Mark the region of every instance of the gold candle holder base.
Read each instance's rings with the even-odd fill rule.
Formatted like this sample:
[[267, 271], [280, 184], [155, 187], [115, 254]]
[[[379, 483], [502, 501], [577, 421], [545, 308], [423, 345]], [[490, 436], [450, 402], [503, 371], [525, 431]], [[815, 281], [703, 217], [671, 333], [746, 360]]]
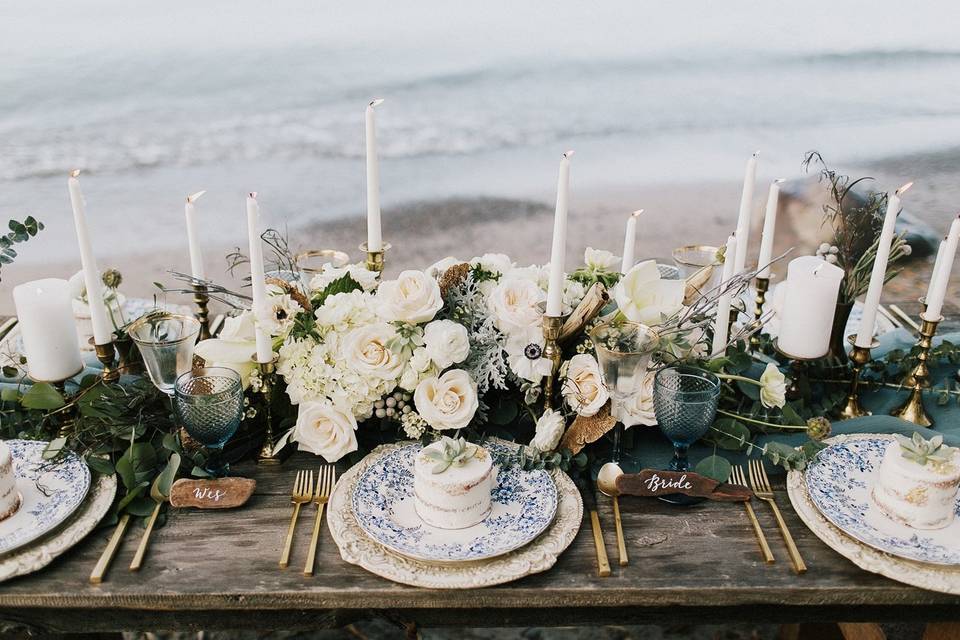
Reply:
[[266, 414], [266, 429], [263, 443], [257, 458], [257, 463], [264, 465], [278, 465], [282, 461], [275, 451], [276, 441], [273, 429], [271, 405], [274, 384], [276, 360], [265, 363], [256, 362], [256, 356], [252, 357], [257, 365], [260, 375], [261, 383], [260, 392], [263, 397]]
[[208, 309], [209, 297], [207, 287], [201, 284], [194, 284], [193, 289], [194, 293], [193, 300], [197, 307], [197, 311], [195, 315], [201, 326], [200, 329], [199, 340], [206, 340], [211, 337], [209, 319], [209, 313]]
[[806, 376], [808, 364], [819, 359], [815, 357], [806, 357], [798, 356], [788, 353], [781, 348], [777, 339], [773, 339], [773, 348], [779, 354], [790, 360], [790, 382], [787, 388], [786, 393], [788, 399], [796, 399], [802, 394], [797, 382]]
[[542, 325], [545, 342], [542, 357], [551, 361], [551, 374], [544, 379], [544, 405], [545, 409], [553, 408], [553, 394], [555, 379], [561, 363], [561, 351], [558, 340], [564, 320], [564, 316], [553, 316], [543, 315]]
[[850, 335], [847, 340], [854, 346], [849, 356], [852, 363], [852, 375], [849, 392], [844, 406], [840, 412], [840, 416], [847, 419], [872, 415], [872, 413], [864, 408], [860, 401], [860, 393], [859, 388], [860, 378], [863, 368], [871, 359], [871, 350], [880, 344], [874, 339], [869, 347], [861, 347], [856, 345], [856, 335]]
[[120, 376], [120, 370], [114, 365], [117, 351], [115, 345], [112, 341], [106, 344], [100, 345], [94, 343], [94, 338], [90, 337], [89, 343], [93, 345], [98, 360], [101, 364], [103, 368], [101, 376], [105, 382], [116, 382]]
[[756, 351], [760, 348], [759, 330], [763, 313], [763, 309], [767, 292], [769, 291], [770, 279], [757, 277], [755, 286], [756, 290], [754, 318], [754, 330], [751, 335], [750, 340], [750, 347], [751, 351]]
[[383, 242], [380, 251], [370, 251], [366, 242], [360, 245], [359, 249], [367, 254], [365, 265], [367, 270], [375, 272], [382, 275], [385, 264], [385, 254], [391, 247], [390, 243]]
[[919, 332], [920, 336], [917, 345], [919, 352], [917, 357], [918, 362], [910, 372], [904, 382], [911, 390], [906, 402], [891, 412], [892, 416], [897, 417], [922, 427], [933, 427], [933, 421], [926, 411], [923, 401], [923, 389], [929, 385], [929, 369], [927, 363], [933, 338], [936, 334], [938, 324], [943, 320], [942, 316], [934, 320], [929, 320], [921, 314], [922, 323]]

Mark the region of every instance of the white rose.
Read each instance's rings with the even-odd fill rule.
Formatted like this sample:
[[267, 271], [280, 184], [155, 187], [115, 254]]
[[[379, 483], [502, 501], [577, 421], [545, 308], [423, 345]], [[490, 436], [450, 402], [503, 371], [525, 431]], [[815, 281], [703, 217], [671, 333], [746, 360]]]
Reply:
[[223, 322], [223, 326], [217, 337], [222, 340], [234, 342], [241, 341], [250, 341], [255, 340], [255, 320], [254, 315], [251, 311], [245, 310], [235, 316], [226, 317]]
[[194, 355], [202, 359], [207, 367], [225, 367], [236, 371], [241, 377], [244, 388], [249, 386], [251, 376], [256, 367], [253, 357], [256, 351], [256, 345], [255, 340], [227, 340], [219, 338], [214, 338], [198, 342], [194, 348]]
[[569, 406], [581, 416], [589, 417], [595, 415], [606, 403], [609, 398], [608, 391], [603, 383], [599, 365], [593, 356], [586, 354], [577, 354], [569, 361], [563, 387], [563, 394]]
[[587, 247], [584, 253], [584, 263], [589, 269], [606, 271], [614, 269], [619, 265], [621, 258], [606, 250], [599, 250]]
[[426, 270], [427, 275], [433, 278], [438, 279], [452, 266], [463, 263], [464, 262], [452, 256], [448, 256], [430, 265]]
[[784, 375], [773, 362], [767, 364], [765, 369], [759, 380], [761, 384], [760, 395], [761, 403], [768, 408], [781, 408], [785, 405], [786, 399], [786, 384]]
[[331, 262], [323, 265], [321, 272], [313, 276], [309, 283], [310, 291], [321, 292], [331, 283], [348, 274], [365, 291], [371, 291], [376, 287], [379, 277], [378, 272], [368, 270], [362, 264], [353, 264], [342, 267], [335, 267]]
[[414, 400], [417, 412], [434, 428], [439, 430], [452, 429], [460, 429], [468, 426], [477, 411], [479, 404], [476, 385], [467, 372], [459, 369], [453, 369], [438, 377], [426, 378], [419, 383], [414, 394]]
[[398, 321], [416, 324], [430, 321], [443, 306], [440, 288], [436, 280], [421, 271], [409, 270], [402, 272], [396, 280], [381, 282], [376, 294], [380, 315], [388, 321]]
[[469, 262], [473, 266], [479, 266], [486, 271], [496, 274], [504, 275], [513, 268], [513, 262], [506, 254], [498, 253], [487, 253], [482, 256], [474, 258]]
[[621, 312], [631, 321], [654, 326], [661, 322], [661, 316], [670, 316], [682, 307], [685, 289], [684, 280], [662, 280], [655, 261], [648, 260], [633, 266], [614, 288], [614, 297]]
[[508, 358], [508, 363], [512, 371], [520, 378], [532, 382], [538, 382], [544, 377], [550, 375], [552, 368], [552, 362], [542, 356], [545, 341], [542, 331], [518, 333], [509, 337], [506, 344], [506, 350]]
[[329, 463], [334, 463], [347, 454], [357, 450], [357, 441], [356, 437], [357, 421], [351, 413], [341, 411], [328, 401], [314, 401], [299, 404], [297, 421], [290, 439], [298, 443], [298, 449], [322, 456]]
[[389, 349], [388, 343], [396, 337], [395, 328], [386, 323], [376, 323], [356, 328], [346, 335], [341, 347], [341, 354], [348, 367], [362, 376], [389, 380], [396, 379], [400, 374], [405, 363], [402, 357]]
[[532, 328], [541, 327], [542, 315], [540, 304], [545, 298], [544, 292], [533, 280], [509, 277], [502, 279], [491, 291], [488, 300], [488, 306], [494, 317], [498, 329], [507, 334], [522, 332], [527, 332]]
[[462, 324], [449, 320], [436, 320], [426, 325], [423, 334], [426, 352], [434, 363], [441, 369], [445, 369], [453, 364], [462, 362], [469, 355], [470, 345], [467, 330]]
[[657, 424], [654, 408], [653, 399], [655, 371], [648, 371], [642, 380], [640, 388], [636, 394], [622, 402], [615, 403], [614, 417], [628, 427], [637, 425], [650, 426]]
[[535, 434], [529, 445], [537, 449], [542, 452], [553, 451], [559, 443], [565, 429], [565, 419], [561, 412], [550, 409], [546, 409], [542, 416], [538, 419], [535, 429]]

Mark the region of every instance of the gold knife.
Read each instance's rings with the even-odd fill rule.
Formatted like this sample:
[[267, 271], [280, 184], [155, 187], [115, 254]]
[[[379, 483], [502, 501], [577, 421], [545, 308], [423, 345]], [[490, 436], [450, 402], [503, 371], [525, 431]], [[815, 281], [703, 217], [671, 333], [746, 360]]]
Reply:
[[585, 511], [589, 511], [593, 536], [597, 558], [598, 570], [599, 577], [609, 577], [611, 574], [611, 569], [606, 551], [597, 509], [595, 494], [592, 486], [586, 482], [582, 482], [579, 486], [584, 505]]

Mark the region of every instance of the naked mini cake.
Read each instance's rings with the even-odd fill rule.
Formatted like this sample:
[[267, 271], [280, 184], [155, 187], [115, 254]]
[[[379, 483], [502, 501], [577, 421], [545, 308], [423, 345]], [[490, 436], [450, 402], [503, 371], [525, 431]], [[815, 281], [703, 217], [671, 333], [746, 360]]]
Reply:
[[0, 441], [0, 520], [3, 520], [15, 514], [19, 508], [21, 503], [21, 497], [16, 485], [16, 476], [11, 452], [6, 442]]
[[444, 529], [461, 529], [473, 526], [484, 520], [491, 510], [491, 494], [496, 473], [489, 451], [482, 447], [468, 443], [463, 439], [455, 440], [446, 437], [424, 448], [417, 454], [414, 464], [414, 500], [417, 513], [428, 525]]
[[900, 436], [889, 444], [883, 456], [872, 493], [873, 500], [886, 515], [896, 521], [916, 529], [938, 529], [950, 526], [955, 516], [957, 492], [960, 487], [960, 450], [943, 445], [943, 437], [938, 435], [927, 441], [916, 433], [910, 439]]

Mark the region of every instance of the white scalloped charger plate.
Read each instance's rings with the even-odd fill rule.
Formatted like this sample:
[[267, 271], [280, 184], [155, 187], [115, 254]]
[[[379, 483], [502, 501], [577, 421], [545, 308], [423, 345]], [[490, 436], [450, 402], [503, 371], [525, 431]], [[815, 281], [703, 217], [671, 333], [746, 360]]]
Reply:
[[[910, 585], [939, 592], [960, 595], [960, 567], [921, 563], [890, 555], [864, 544], [849, 536], [833, 525], [823, 516], [810, 499], [804, 477], [804, 472], [792, 471], [787, 476], [787, 491], [792, 505], [799, 516], [809, 529], [828, 546], [864, 570]], [[827, 443], [838, 443], [873, 437], [868, 435], [855, 434], [836, 436], [830, 439]]]
[[417, 560], [394, 553], [371, 539], [358, 524], [352, 508], [352, 495], [358, 478], [374, 459], [405, 445], [400, 443], [380, 446], [344, 474], [337, 482], [327, 508], [327, 525], [344, 561], [357, 565], [376, 575], [399, 583], [426, 588], [456, 589], [477, 588], [506, 583], [551, 568], [561, 553], [572, 543], [580, 528], [583, 517], [583, 502], [572, 480], [563, 471], [550, 472], [557, 488], [558, 504], [554, 520], [542, 534], [529, 544], [512, 552], [487, 560], [462, 563], [434, 563]]
[[[381, 455], [372, 461], [359, 477], [352, 495], [352, 506], [358, 523], [371, 538], [397, 553], [416, 559], [434, 562], [462, 562], [486, 559], [507, 553], [528, 544], [550, 525], [557, 510], [557, 488], [550, 474], [542, 470], [526, 471], [514, 465], [499, 465], [491, 500], [491, 513], [476, 526], [455, 530], [440, 529], [426, 524], [415, 511], [413, 491], [414, 478], [413, 469], [415, 456], [422, 448], [419, 443], [410, 443]], [[485, 444], [495, 461], [512, 454], [514, 445], [505, 442], [489, 441]]]
[[61, 460], [55, 462], [43, 460], [42, 455], [48, 443], [43, 441], [9, 440], [7, 444], [13, 456], [17, 487], [22, 497], [22, 504], [16, 513], [0, 522], [0, 553], [6, 553], [28, 544], [59, 526], [76, 511], [87, 494], [91, 483], [91, 474], [85, 463], [75, 453], [69, 453]]
[[[935, 530], [918, 530], [897, 522], [885, 515], [872, 499], [871, 493], [881, 461], [889, 443], [895, 438], [891, 435], [878, 434], [866, 437], [838, 442], [821, 451], [805, 472], [805, 480], [810, 499], [827, 520], [850, 536], [863, 543], [890, 554], [919, 562], [960, 567], [960, 517], [947, 527]], [[960, 514], [960, 499], [954, 507]]]

